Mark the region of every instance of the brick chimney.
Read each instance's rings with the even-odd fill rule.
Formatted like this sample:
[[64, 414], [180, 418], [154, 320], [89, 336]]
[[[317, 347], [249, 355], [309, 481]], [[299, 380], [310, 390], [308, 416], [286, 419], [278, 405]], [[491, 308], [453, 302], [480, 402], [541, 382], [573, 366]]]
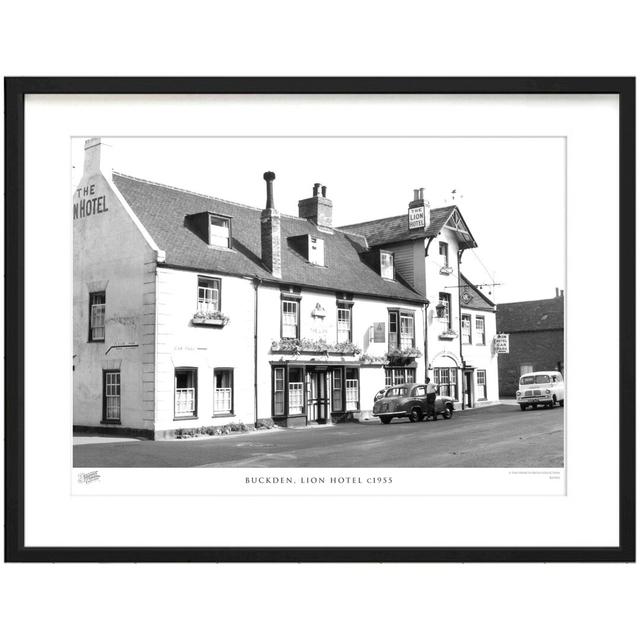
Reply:
[[413, 189], [413, 200], [409, 203], [408, 210], [408, 225], [410, 230], [415, 229], [426, 229], [430, 224], [430, 204], [424, 197], [424, 188]]
[[266, 182], [267, 194], [266, 206], [261, 215], [261, 237], [262, 259], [267, 269], [271, 271], [272, 275], [276, 278], [282, 278], [281, 267], [281, 218], [274, 206], [273, 189], [273, 183], [275, 179], [275, 173], [271, 172], [265, 172], [263, 177]]
[[332, 228], [332, 201], [326, 197], [327, 191], [327, 187], [315, 182], [313, 189], [313, 196], [309, 198], [299, 201], [299, 217], [309, 220], [320, 227]]
[[102, 142], [100, 138], [90, 138], [85, 141], [84, 150], [85, 150], [84, 161], [84, 171], [83, 175], [87, 177], [100, 173], [110, 179], [112, 175], [112, 152], [112, 147]]

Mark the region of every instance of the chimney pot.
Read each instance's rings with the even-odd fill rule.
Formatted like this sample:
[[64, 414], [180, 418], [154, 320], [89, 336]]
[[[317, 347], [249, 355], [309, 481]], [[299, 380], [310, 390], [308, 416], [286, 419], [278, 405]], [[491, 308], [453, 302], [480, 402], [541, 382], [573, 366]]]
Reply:
[[101, 137], [86, 139], [84, 147], [85, 152], [84, 163], [84, 176], [88, 177], [100, 173], [110, 179], [112, 174], [112, 159], [111, 146], [102, 142]]
[[327, 187], [319, 183], [314, 183], [313, 192], [313, 196], [299, 201], [299, 217], [309, 220], [319, 227], [332, 228], [332, 203], [327, 197]]
[[275, 172], [268, 171], [263, 174], [263, 177], [267, 184], [267, 196], [266, 209], [274, 209], [273, 186], [273, 182], [275, 179]]
[[274, 277], [278, 278], [282, 278], [281, 263], [281, 232], [280, 217], [274, 206], [273, 191], [273, 182], [275, 179], [275, 172], [264, 172], [263, 177], [267, 184], [267, 197], [266, 208], [262, 211], [261, 220], [261, 240], [262, 258], [265, 265], [271, 272]]

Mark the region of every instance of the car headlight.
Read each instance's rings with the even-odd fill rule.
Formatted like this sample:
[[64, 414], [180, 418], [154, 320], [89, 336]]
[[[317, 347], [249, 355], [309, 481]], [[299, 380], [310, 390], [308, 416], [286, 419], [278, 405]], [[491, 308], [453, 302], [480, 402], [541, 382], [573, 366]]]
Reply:
[[521, 392], [519, 391], [516, 392], [516, 397], [520, 397], [521, 396]]
[[546, 389], [545, 392], [546, 395], [548, 395], [552, 392], [548, 389]]

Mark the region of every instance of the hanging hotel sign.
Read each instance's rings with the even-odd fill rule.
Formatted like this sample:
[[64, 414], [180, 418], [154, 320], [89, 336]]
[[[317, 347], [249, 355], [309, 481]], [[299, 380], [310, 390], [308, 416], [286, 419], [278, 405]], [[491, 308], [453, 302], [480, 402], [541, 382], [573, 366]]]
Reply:
[[73, 211], [73, 219], [75, 220], [96, 214], [108, 212], [108, 208], [106, 204], [106, 195], [96, 195], [96, 188], [95, 184], [91, 184], [77, 189], [74, 194]]
[[509, 334], [496, 334], [494, 340], [495, 349], [496, 353], [509, 354]]
[[426, 207], [422, 206], [417, 207], [409, 208], [408, 213], [408, 223], [409, 229], [424, 229], [425, 225], [425, 208]]

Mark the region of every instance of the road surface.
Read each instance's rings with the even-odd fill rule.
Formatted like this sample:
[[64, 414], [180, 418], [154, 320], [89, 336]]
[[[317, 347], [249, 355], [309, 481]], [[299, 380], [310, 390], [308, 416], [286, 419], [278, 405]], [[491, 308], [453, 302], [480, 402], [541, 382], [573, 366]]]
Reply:
[[479, 409], [455, 412], [452, 419], [414, 423], [395, 419], [389, 426], [376, 423], [360, 424], [351, 423], [321, 428], [292, 429], [218, 437], [172, 441], [141, 441], [135, 440], [110, 442], [104, 438], [84, 438], [74, 446], [74, 468], [122, 467], [373, 467], [388, 468], [411, 467], [562, 467], [564, 444], [563, 424], [564, 412], [561, 408], [520, 411], [518, 405], [497, 405]]

